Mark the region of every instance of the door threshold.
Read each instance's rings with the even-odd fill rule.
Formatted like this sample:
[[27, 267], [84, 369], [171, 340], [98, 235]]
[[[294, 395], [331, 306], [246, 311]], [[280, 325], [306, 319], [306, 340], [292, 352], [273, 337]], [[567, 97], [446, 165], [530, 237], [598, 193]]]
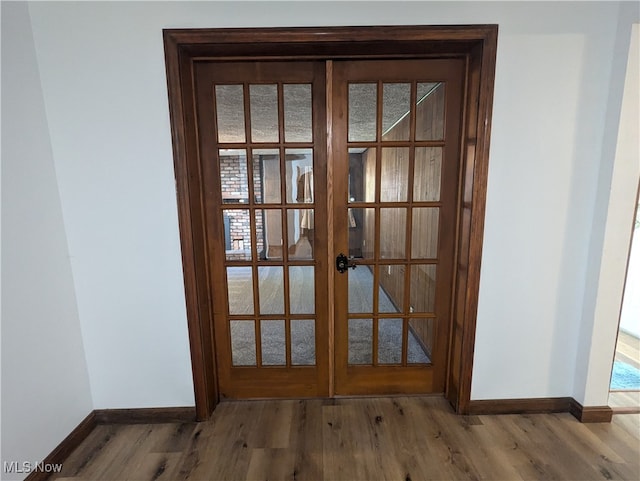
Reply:
[[400, 398], [406, 397], [415, 398], [423, 397], [426, 398], [432, 398], [445, 397], [445, 393], [416, 393], [382, 394], [360, 395], [337, 395], [339, 394], [329, 397], [265, 397], [243, 398], [221, 398], [219, 403], [236, 402], [251, 402], [274, 401], [292, 401], [315, 400], [321, 400], [325, 401], [351, 399]]

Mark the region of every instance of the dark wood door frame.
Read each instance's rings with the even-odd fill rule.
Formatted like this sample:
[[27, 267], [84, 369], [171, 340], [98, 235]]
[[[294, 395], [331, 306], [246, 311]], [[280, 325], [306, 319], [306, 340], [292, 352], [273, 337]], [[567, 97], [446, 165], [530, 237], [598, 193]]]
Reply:
[[403, 26], [308, 28], [208, 29], [164, 29], [164, 40], [184, 278], [189, 335], [197, 417], [202, 420], [208, 418], [219, 401], [216, 374], [212, 316], [215, 301], [211, 294], [208, 264], [211, 258], [204, 221], [204, 200], [195, 111], [193, 65], [197, 61], [267, 60], [431, 58], [458, 57], [466, 59], [465, 96], [462, 115], [463, 129], [460, 147], [460, 173], [458, 204], [458, 225], [452, 308], [453, 317], [448, 358], [448, 369], [445, 395], [456, 411], [462, 414], [469, 412], [482, 248], [497, 37], [497, 25], [476, 25], [472, 26]]

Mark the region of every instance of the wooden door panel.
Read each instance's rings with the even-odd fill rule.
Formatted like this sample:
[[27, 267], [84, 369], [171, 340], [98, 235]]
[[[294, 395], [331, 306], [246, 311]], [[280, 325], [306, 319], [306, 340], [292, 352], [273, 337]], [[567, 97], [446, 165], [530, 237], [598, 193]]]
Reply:
[[[216, 356], [221, 397], [238, 398], [327, 396], [335, 388], [335, 394], [376, 394], [444, 392], [450, 313], [457, 200], [461, 91], [464, 64], [462, 60], [388, 60], [382, 61], [334, 62], [331, 124], [326, 124], [325, 62], [196, 62], [196, 103], [210, 272], [213, 298]], [[358, 270], [339, 275], [328, 258], [328, 242], [333, 242], [333, 250], [357, 258]], [[327, 177], [326, 125], [332, 135], [333, 183]], [[333, 239], [328, 239], [327, 187], [333, 190]], [[310, 97], [309, 127], [313, 135], [304, 135], [305, 117], [301, 101], [307, 89]], [[301, 353], [296, 339], [308, 339], [312, 334], [313, 354]], [[325, 292], [335, 292], [335, 299], [328, 299]], [[336, 310], [329, 316], [329, 304]]]
[[333, 135], [332, 152], [334, 160], [334, 251], [348, 253], [358, 269], [342, 274], [334, 271], [335, 293], [335, 389], [337, 394], [378, 394], [443, 392], [446, 373], [447, 341], [451, 320], [451, 296], [454, 265], [456, 214], [457, 210], [461, 112], [464, 60], [430, 60], [335, 61], [333, 67]]
[[325, 230], [314, 228], [327, 222], [326, 193], [325, 78], [323, 62], [203, 62], [194, 64], [200, 166], [203, 184], [209, 276], [212, 284], [214, 336], [221, 397], [236, 398], [327, 396], [328, 392], [327, 298], [321, 294], [327, 286], [327, 239]]

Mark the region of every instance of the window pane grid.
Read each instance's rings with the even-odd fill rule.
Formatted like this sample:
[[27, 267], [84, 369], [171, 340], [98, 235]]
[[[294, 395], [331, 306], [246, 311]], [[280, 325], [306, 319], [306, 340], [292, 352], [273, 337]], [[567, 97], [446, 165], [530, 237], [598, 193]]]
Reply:
[[[229, 311], [228, 317], [233, 367], [301, 367], [315, 365], [315, 292], [301, 292], [305, 289], [315, 290], [315, 264], [311, 250], [301, 248], [300, 241], [305, 238], [313, 246], [315, 201], [313, 193], [313, 158], [312, 105], [311, 84], [288, 84], [277, 82], [259, 84], [247, 82], [239, 84], [214, 86], [220, 165], [220, 187], [223, 199], [220, 216], [234, 218], [234, 225], [241, 234], [226, 228], [223, 234], [228, 253], [225, 260]], [[296, 245], [296, 249], [289, 255], [288, 244]], [[292, 275], [296, 284], [294, 290], [289, 289]], [[306, 173], [306, 181], [299, 182]], [[297, 318], [292, 324], [291, 315]], [[253, 320], [245, 318], [249, 313]], [[299, 208], [285, 208], [295, 205]]]
[[436, 318], [424, 316], [412, 317], [405, 316], [385, 317], [360, 317], [349, 315], [348, 324], [348, 365], [353, 366], [401, 366], [405, 367], [418, 364], [430, 365], [433, 353], [433, 345], [435, 338]]
[[[367, 284], [349, 280], [349, 360], [349, 365], [398, 366], [430, 363], [430, 359], [412, 325], [434, 321], [435, 291], [426, 289], [427, 300], [418, 305], [417, 292], [411, 280], [420, 278], [423, 285], [426, 271], [435, 273], [438, 257], [438, 247], [441, 161], [434, 165], [432, 151], [440, 155], [445, 142], [441, 136], [426, 136], [416, 130], [424, 126], [423, 119], [417, 119], [418, 113], [424, 107], [425, 85], [415, 82], [408, 84], [390, 84], [378, 82], [375, 100], [370, 100], [370, 109], [376, 110], [375, 139], [358, 136], [354, 112], [363, 111], [362, 107], [352, 108], [357, 98], [355, 90], [365, 91], [361, 84], [350, 85], [348, 152], [349, 158], [348, 221], [350, 250], [355, 243], [361, 246], [360, 233], [350, 232], [361, 223], [364, 230], [364, 209], [371, 210], [375, 226], [373, 234], [365, 235], [366, 243], [375, 240], [374, 258], [366, 259], [360, 251], [359, 268], [371, 272], [372, 282], [371, 293]], [[374, 180], [364, 174], [365, 152], [373, 152], [377, 159]], [[399, 94], [410, 101], [410, 107], [401, 102], [395, 104], [388, 99]], [[365, 186], [367, 182], [375, 187], [373, 199], [365, 199]], [[354, 309], [355, 297], [370, 300]], [[425, 243], [422, 238], [423, 230], [429, 237]], [[373, 98], [373, 89], [368, 85], [369, 95]], [[361, 353], [366, 343], [366, 354]], [[357, 335], [358, 328], [364, 332]]]

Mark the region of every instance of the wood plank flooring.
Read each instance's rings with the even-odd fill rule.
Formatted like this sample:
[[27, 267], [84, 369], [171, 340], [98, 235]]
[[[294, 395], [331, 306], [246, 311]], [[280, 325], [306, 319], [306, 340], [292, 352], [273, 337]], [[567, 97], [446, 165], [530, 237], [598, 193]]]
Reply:
[[640, 370], [640, 340], [633, 336], [622, 331], [620, 331], [618, 337], [617, 343], [616, 345], [615, 360], [624, 362]]
[[442, 397], [399, 397], [391, 398], [225, 402], [219, 405], [210, 421], [202, 423], [141, 425], [99, 425], [65, 462], [63, 471], [53, 479], [60, 481], [111, 480], [179, 481], [184, 480], [314, 480], [348, 481], [402, 480], [569, 480], [640, 479], [640, 415], [617, 415], [611, 424], [581, 424], [569, 414], [456, 416]]

